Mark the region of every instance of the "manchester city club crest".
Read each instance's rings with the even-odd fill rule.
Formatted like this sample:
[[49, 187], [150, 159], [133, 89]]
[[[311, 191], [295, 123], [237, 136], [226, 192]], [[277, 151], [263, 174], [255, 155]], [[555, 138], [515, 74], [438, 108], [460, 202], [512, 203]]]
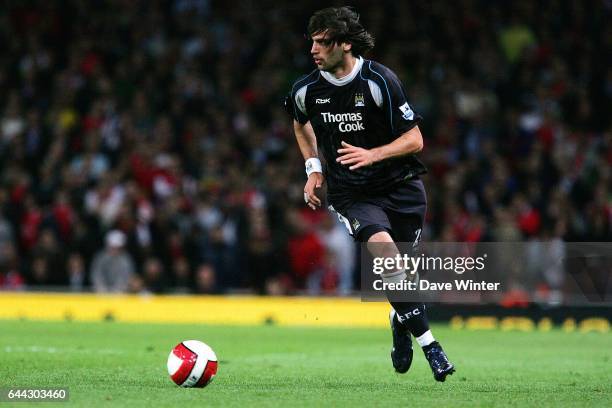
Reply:
[[356, 93], [355, 96], [355, 107], [361, 107], [365, 106], [365, 101], [364, 94], [362, 93]]

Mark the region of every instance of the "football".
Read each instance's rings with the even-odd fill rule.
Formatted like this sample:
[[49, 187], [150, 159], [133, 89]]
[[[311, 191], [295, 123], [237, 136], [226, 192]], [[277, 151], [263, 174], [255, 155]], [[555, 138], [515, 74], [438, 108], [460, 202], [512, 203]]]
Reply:
[[217, 357], [214, 351], [206, 344], [197, 340], [188, 340], [180, 343], [173, 348], [169, 355], [167, 363], [168, 372], [173, 382], [182, 387], [191, 388], [202, 388], [209, 384], [217, 373], [218, 363]]

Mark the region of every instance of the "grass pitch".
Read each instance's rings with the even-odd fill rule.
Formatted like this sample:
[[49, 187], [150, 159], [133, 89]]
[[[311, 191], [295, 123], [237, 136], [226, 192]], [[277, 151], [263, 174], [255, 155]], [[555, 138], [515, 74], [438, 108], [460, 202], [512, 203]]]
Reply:
[[[612, 406], [612, 335], [602, 333], [520, 332], [451, 330], [445, 326], [434, 326], [434, 332], [457, 367], [457, 372], [444, 383], [435, 382], [421, 351], [417, 347], [411, 370], [405, 376], [394, 373], [389, 359], [390, 330], [358, 329], [290, 328], [270, 326], [248, 327], [105, 323], [46, 323], [26, 321], [0, 321], [0, 387], [69, 387], [70, 402], [44, 403], [43, 406], [146, 406], [150, 407], [229, 406], [312, 406], [390, 407], [407, 406]], [[166, 370], [166, 359], [173, 345], [188, 339], [199, 339], [212, 346], [220, 361], [218, 375], [206, 389], [181, 389], [169, 380]], [[41, 405], [19, 403], [11, 405], [20, 407]], [[0, 402], [0, 408], [11, 404]]]

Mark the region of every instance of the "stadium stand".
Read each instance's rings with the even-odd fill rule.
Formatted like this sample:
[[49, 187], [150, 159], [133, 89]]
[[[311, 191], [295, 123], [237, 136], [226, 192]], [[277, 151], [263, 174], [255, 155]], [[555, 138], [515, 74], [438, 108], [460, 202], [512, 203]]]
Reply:
[[[177, 293], [223, 293], [241, 291], [277, 295], [295, 292], [349, 294], [355, 283], [354, 265], [347, 270], [337, 260], [356, 258], [356, 247], [324, 210], [312, 212], [302, 205], [303, 163], [281, 102], [293, 80], [312, 69], [304, 23], [312, 10], [264, 1], [219, 2], [206, 0], [15, 2], [0, 11], [0, 212], [0, 289], [18, 289], [55, 285], [77, 291], [93, 290], [92, 263], [110, 235], [122, 230], [126, 240], [119, 250], [135, 265], [135, 273], [124, 286], [128, 292]], [[356, 5], [378, 42], [371, 58], [381, 60], [400, 74], [416, 110], [424, 116], [425, 149], [421, 156], [431, 172], [424, 178], [430, 201], [425, 239], [447, 241], [518, 241], [527, 240], [612, 241], [612, 30], [610, 1], [462, 1], [452, 2], [361, 2]]]

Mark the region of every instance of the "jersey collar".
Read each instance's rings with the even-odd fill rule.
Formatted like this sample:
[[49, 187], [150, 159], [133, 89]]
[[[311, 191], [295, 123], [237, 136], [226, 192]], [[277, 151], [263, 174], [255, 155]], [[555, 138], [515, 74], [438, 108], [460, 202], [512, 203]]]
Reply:
[[339, 86], [345, 85], [352, 81], [356, 76], [359, 71], [360, 71], [363, 64], [363, 57], [358, 57], [356, 62], [350, 74], [347, 75], [341, 78], [337, 78], [332, 74], [326, 71], [321, 71], [321, 75], [329, 82], [334, 85]]

